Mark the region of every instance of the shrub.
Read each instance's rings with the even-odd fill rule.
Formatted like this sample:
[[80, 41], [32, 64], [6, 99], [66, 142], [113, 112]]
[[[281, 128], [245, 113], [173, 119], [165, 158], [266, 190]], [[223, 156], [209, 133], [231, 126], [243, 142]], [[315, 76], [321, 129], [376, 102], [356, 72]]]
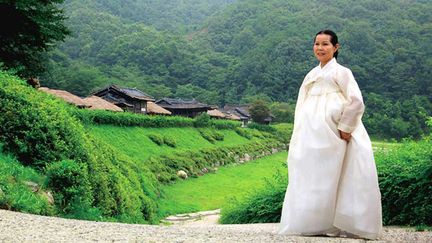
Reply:
[[107, 124], [119, 126], [130, 126], [153, 127], [194, 127], [192, 126], [201, 127], [214, 127], [218, 129], [233, 129], [242, 125], [239, 121], [220, 120], [211, 120], [204, 112], [201, 118], [201, 115], [194, 119], [180, 116], [171, 116], [145, 115], [126, 112], [115, 112], [99, 110], [73, 109], [73, 114], [84, 123], [89, 124]]
[[251, 130], [246, 130], [248, 129], [237, 127], [239, 128], [235, 128], [235, 132], [241, 136], [246, 138], [250, 140], [251, 138], [252, 140], [253, 136], [251, 132], [249, 131]]
[[133, 113], [127, 112], [115, 112], [99, 110], [73, 109], [73, 111], [75, 116], [83, 122], [87, 124], [95, 123], [96, 124], [109, 124], [119, 126], [130, 126], [153, 127], [193, 127], [194, 120], [190, 118], [177, 116], [153, 116]]
[[163, 142], [168, 146], [175, 148], [176, 146], [176, 141], [174, 140], [175, 139], [169, 136], [164, 136], [163, 138]]
[[214, 139], [218, 141], [223, 141], [224, 139], [224, 134], [220, 132], [216, 131], [214, 131], [213, 134]]
[[253, 190], [243, 198], [239, 199], [233, 198], [222, 208], [220, 222], [223, 224], [232, 224], [255, 223], [270, 223], [279, 222], [280, 220], [283, 202], [287, 185], [287, 177], [278, 173], [272, 178], [266, 180], [266, 185], [262, 188]]
[[73, 159], [81, 158], [85, 157], [85, 149], [83, 146], [82, 139], [85, 135], [82, 125], [70, 116], [68, 107], [53, 97], [41, 92], [36, 92], [33, 88], [29, 87], [21, 80], [9, 75], [0, 72], [0, 115], [0, 141], [4, 142], [3, 150], [15, 154], [20, 161], [26, 164], [38, 167], [43, 168], [46, 162], [57, 161], [68, 158]]
[[277, 131], [274, 127], [267, 125], [259, 124], [254, 122], [249, 124], [248, 123], [247, 127], [253, 129], [257, 129], [257, 130], [266, 132], [271, 133], [275, 133]]
[[46, 169], [47, 181], [47, 186], [53, 190], [56, 203], [65, 214], [73, 214], [73, 210], [78, 208], [85, 209], [90, 209], [93, 201], [87, 167], [83, 164], [76, 163], [76, 161], [68, 160], [61, 161], [49, 164]]
[[164, 143], [164, 139], [161, 135], [157, 134], [149, 134], [148, 137], [156, 144], [160, 146], [162, 146]]
[[223, 141], [224, 139], [224, 134], [213, 129], [200, 129], [199, 131], [202, 137], [211, 143], [215, 143], [217, 141]]
[[234, 129], [240, 127], [241, 127], [241, 122], [237, 121], [230, 120], [226, 120], [212, 119], [211, 122], [211, 126], [215, 127], [217, 129]]
[[207, 127], [211, 124], [210, 120], [210, 116], [206, 113], [201, 113], [201, 114], [197, 116], [194, 120], [194, 123], [193, 123], [195, 127]]
[[390, 151], [381, 151], [376, 154], [379, 174], [379, 178], [382, 197], [383, 209], [383, 220], [384, 224], [415, 225], [423, 224], [432, 226], [432, 204], [430, 203], [432, 200], [432, 147], [430, 138], [425, 138], [417, 142], [406, 142], [401, 146]]

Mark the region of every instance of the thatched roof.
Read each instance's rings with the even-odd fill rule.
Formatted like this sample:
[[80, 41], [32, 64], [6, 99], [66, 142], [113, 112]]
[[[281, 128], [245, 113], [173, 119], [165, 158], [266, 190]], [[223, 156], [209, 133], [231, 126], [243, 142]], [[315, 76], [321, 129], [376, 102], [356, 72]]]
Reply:
[[158, 105], [153, 102], [149, 102], [151, 101], [147, 102], [147, 113], [152, 114], [157, 114], [170, 115], [173, 114], [169, 111]]
[[123, 110], [119, 107], [97, 96], [95, 96], [93, 95], [83, 99], [87, 104], [91, 106], [89, 109], [90, 109], [109, 110], [110, 111], [122, 112]]
[[225, 117], [226, 119], [235, 120], [240, 120], [242, 119], [238, 116], [234, 114], [226, 114]]
[[206, 109], [208, 110], [212, 108], [208, 105], [203, 103], [201, 103], [194, 99], [192, 100], [186, 100], [175, 98], [177, 99], [171, 98], [163, 98], [155, 102], [160, 106], [161, 106], [166, 109]]
[[212, 109], [214, 110], [208, 110], [207, 113], [209, 115], [212, 117], [221, 118], [225, 118], [226, 116], [226, 115], [217, 109]]
[[75, 105], [78, 107], [86, 107], [86, 108], [90, 107], [84, 100], [79, 97], [68, 92], [63, 90], [60, 90], [50, 89], [46, 87], [40, 87], [39, 90], [53, 95], [57, 97], [62, 99], [68, 103]]

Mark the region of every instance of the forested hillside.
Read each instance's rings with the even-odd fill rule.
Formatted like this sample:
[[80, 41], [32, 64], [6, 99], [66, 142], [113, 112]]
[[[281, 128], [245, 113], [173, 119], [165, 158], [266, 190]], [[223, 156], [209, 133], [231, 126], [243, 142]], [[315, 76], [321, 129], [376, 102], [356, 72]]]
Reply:
[[272, 102], [293, 102], [296, 98], [298, 88], [304, 76], [316, 63], [311, 50], [314, 33], [327, 27], [334, 30], [339, 34], [341, 45], [339, 62], [351, 68], [364, 94], [368, 109], [364, 119], [373, 134], [394, 137], [419, 136], [427, 130], [424, 122], [431, 113], [432, 86], [430, 81], [432, 61], [430, 46], [432, 37], [432, 3], [428, 1], [299, 1], [272, 0], [268, 1], [242, 0], [238, 1], [202, 1], [186, 0], [168, 4], [163, 1], [88, 1], [80, 0], [65, 2], [65, 11], [69, 17], [67, 24], [73, 33], [58, 49], [52, 52], [48, 73], [43, 76], [41, 84], [64, 89], [80, 95], [87, 95], [90, 91], [110, 83], [137, 87], [156, 97], [171, 96], [196, 99], [213, 104], [248, 102], [259, 97]]

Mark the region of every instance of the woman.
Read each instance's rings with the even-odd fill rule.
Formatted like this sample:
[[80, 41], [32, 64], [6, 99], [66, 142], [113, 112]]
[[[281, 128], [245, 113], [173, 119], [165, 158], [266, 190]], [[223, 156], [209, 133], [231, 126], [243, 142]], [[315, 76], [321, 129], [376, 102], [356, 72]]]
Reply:
[[288, 156], [289, 185], [284, 200], [279, 233], [284, 234], [315, 235], [327, 235], [334, 236], [338, 235], [343, 231], [345, 235], [370, 239], [375, 239], [379, 237], [382, 229], [380, 192], [371, 143], [367, 133], [361, 121], [361, 117], [364, 111], [364, 106], [360, 90], [350, 70], [336, 62], [339, 46], [336, 34], [331, 29], [318, 32], [315, 37], [313, 51], [320, 64], [307, 74], [300, 89], [296, 106], [294, 126]]

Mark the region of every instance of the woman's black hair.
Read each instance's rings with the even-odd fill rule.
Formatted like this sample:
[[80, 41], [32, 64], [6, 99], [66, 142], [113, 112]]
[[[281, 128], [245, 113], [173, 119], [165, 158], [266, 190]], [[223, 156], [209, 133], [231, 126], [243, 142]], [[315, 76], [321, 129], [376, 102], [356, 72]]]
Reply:
[[[314, 41], [315, 43], [316, 36], [320, 34], [325, 34], [330, 36], [331, 38], [330, 37], [330, 42], [331, 42], [333, 46], [337, 46], [335, 45], [338, 44], [338, 38], [336, 34], [336, 33], [331, 30], [327, 30], [329, 29], [325, 30], [322, 30], [318, 32], [315, 36]], [[334, 53], [333, 57], [337, 58], [338, 54], [338, 50]]]

